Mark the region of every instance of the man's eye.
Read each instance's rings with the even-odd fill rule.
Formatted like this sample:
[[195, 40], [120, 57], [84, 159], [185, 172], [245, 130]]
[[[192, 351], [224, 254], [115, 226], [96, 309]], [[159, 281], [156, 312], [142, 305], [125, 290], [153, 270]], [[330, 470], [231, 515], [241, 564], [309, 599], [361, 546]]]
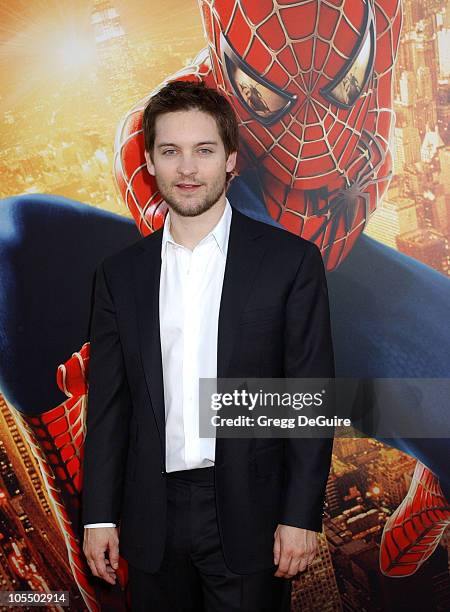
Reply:
[[169, 155], [169, 156], [176, 153], [177, 152], [173, 149], [168, 149], [163, 151], [163, 155]]
[[199, 152], [203, 154], [209, 154], [213, 153], [213, 151], [209, 149], [201, 148], [203, 149], [199, 149]]

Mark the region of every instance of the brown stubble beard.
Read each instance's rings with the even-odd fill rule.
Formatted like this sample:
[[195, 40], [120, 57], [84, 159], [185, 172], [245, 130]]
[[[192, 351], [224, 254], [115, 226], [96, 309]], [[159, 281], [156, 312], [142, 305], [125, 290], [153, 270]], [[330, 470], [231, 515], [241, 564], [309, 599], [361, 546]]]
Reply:
[[174, 193], [176, 188], [175, 185], [170, 185], [160, 180], [155, 176], [156, 182], [160, 193], [164, 200], [174, 212], [183, 217], [195, 217], [204, 213], [214, 206], [226, 190], [227, 182], [226, 175], [216, 180], [207, 190], [202, 201], [195, 206], [189, 205], [189, 200], [186, 201], [187, 205], [185, 208], [176, 197]]

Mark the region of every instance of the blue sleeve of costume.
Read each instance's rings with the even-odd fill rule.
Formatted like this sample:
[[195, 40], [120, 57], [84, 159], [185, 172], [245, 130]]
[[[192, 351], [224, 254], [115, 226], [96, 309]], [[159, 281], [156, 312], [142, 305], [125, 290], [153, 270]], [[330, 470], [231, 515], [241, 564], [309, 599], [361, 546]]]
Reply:
[[48, 195], [16, 196], [2, 201], [0, 207], [0, 255], [2, 272], [0, 278], [0, 386], [7, 399], [18, 409], [29, 414], [40, 413], [57, 405], [66, 398], [56, 385], [57, 366], [66, 360], [88, 340], [88, 333], [93, 279], [96, 266], [104, 257], [139, 239], [140, 235], [132, 221], [100, 209], [60, 197]]

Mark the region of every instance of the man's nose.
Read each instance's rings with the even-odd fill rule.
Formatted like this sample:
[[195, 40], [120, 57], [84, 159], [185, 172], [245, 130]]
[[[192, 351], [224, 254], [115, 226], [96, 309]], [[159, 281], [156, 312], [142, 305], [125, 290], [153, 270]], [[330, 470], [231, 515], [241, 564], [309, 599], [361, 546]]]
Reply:
[[197, 164], [195, 159], [190, 155], [182, 155], [179, 157], [178, 172], [183, 175], [189, 175], [197, 173]]

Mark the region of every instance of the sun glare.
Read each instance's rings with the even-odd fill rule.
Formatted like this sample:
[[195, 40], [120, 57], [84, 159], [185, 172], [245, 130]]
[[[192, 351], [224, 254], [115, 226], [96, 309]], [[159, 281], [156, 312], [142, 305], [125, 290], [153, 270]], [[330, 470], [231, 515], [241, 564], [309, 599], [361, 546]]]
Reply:
[[0, 54], [0, 59], [13, 65], [19, 83], [23, 90], [53, 82], [58, 86], [62, 81], [67, 84], [74, 82], [84, 73], [94, 71], [97, 60], [95, 40], [88, 10], [81, 14], [79, 9], [67, 11], [68, 5], [61, 5], [61, 10], [44, 10], [17, 21], [15, 29], [11, 29], [3, 35], [7, 38]]
[[92, 42], [73, 33], [66, 35], [62, 34], [59, 38], [55, 40], [54, 55], [54, 59], [57, 66], [58, 64], [62, 70], [77, 71], [88, 65], [92, 65], [95, 60], [95, 50]]

